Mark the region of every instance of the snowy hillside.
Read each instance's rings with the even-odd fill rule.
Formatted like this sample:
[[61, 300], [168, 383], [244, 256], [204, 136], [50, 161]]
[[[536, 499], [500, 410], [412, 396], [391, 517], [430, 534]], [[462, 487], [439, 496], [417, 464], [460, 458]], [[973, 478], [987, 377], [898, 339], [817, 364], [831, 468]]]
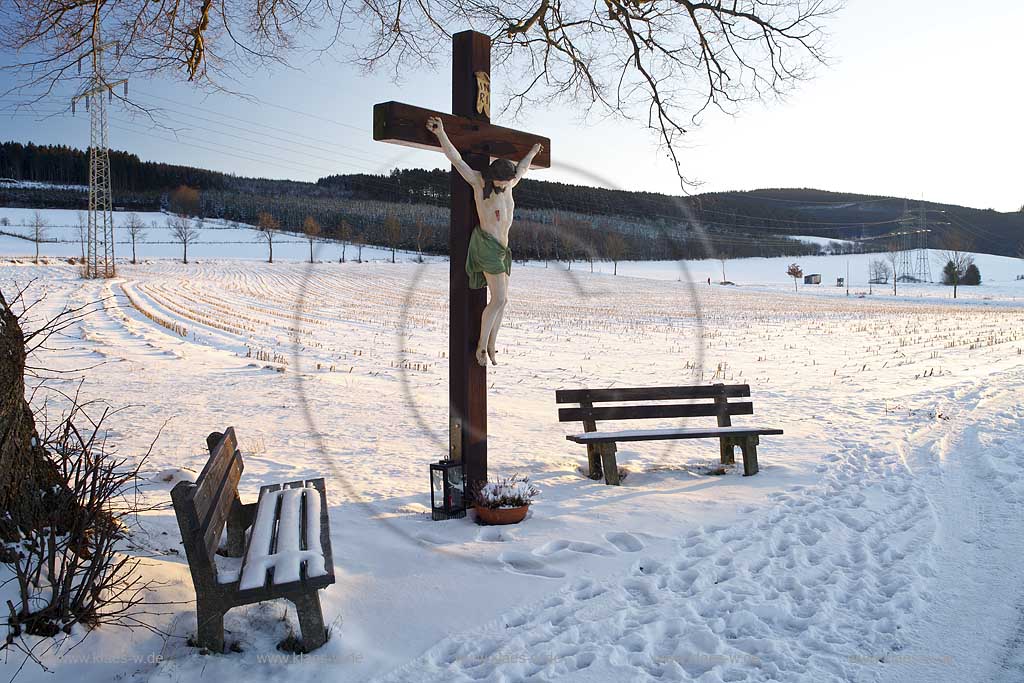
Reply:
[[[822, 285], [799, 287], [804, 294], [845, 296], [847, 290], [835, 287], [837, 278], [847, 278], [854, 295], [869, 292], [869, 265], [871, 261], [885, 258], [885, 254], [858, 254], [850, 255], [729, 259], [723, 266], [720, 260], [629, 262], [618, 263], [617, 272], [621, 276], [700, 283], [709, 280], [716, 284], [725, 279], [741, 287], [793, 288], [793, 281], [785, 272], [790, 263], [798, 263], [806, 274], [822, 274]], [[196, 243], [189, 245], [189, 260], [230, 259], [267, 260], [268, 248], [253, 227], [209, 219], [200, 225]], [[983, 287], [961, 289], [959, 295], [966, 299], [997, 299], [1014, 301], [1024, 298], [1024, 283], [1017, 278], [1024, 275], [1024, 260], [987, 254], [973, 254], [983, 276]], [[41, 257], [64, 259], [81, 256], [82, 250], [78, 227], [79, 211], [50, 209], [41, 212], [47, 224], [44, 238], [52, 241], [40, 245]], [[182, 246], [173, 240], [166, 213], [144, 213], [137, 214], [147, 227], [136, 248], [139, 260], [181, 260]], [[310, 245], [303, 235], [281, 233], [274, 241], [274, 261], [308, 261]], [[7, 219], [9, 227], [0, 226], [0, 231], [29, 236], [34, 210], [0, 207], [0, 220]], [[0, 233], [0, 256], [27, 258], [34, 256], [35, 243]], [[952, 297], [950, 288], [931, 284], [909, 284], [899, 283], [898, 295], [931, 298]], [[124, 227], [130, 213], [114, 212], [117, 258], [122, 262], [131, 259], [131, 244]], [[314, 250], [314, 260], [338, 262], [342, 256], [343, 245], [331, 240], [316, 240]], [[391, 260], [391, 250], [382, 247], [364, 246], [361, 252], [363, 261]], [[591, 264], [578, 262], [571, 264], [526, 263], [532, 267], [569, 269], [573, 272], [591, 272]], [[933, 279], [938, 281], [944, 262], [941, 251], [931, 249], [929, 256]], [[611, 262], [594, 262], [594, 273], [612, 273], [615, 267]], [[417, 253], [398, 252], [397, 261], [416, 261], [421, 257]], [[359, 252], [358, 246], [348, 245], [344, 249], [346, 260], [354, 260]], [[827, 247], [832, 240], [807, 236], [801, 239]], [[881, 295], [887, 291], [887, 284], [870, 286], [872, 291]], [[428, 261], [443, 261], [444, 257], [428, 257]]]

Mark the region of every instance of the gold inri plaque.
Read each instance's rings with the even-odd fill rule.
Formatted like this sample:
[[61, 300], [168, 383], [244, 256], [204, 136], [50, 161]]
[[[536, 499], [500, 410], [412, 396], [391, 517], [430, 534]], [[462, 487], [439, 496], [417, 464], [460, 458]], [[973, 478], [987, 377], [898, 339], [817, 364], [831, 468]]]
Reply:
[[478, 113], [483, 113], [489, 120], [490, 116], [490, 82], [489, 73], [482, 71], [476, 71], [475, 75], [477, 83], [477, 100], [476, 109]]

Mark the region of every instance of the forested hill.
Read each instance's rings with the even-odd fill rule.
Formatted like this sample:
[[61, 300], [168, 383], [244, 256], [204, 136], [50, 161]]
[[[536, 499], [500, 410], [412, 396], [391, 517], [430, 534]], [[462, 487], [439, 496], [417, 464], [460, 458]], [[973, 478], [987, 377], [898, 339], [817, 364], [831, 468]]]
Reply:
[[[923, 226], [932, 230], [932, 246], [938, 245], [953, 231], [979, 251], [1015, 256], [1024, 244], [1024, 212], [1005, 213], [930, 202], [924, 204], [899, 198], [871, 196], [809, 189], [768, 189], [752, 191], [706, 193], [686, 198], [646, 192], [622, 191], [526, 178], [516, 192], [517, 207], [540, 212], [564, 212], [586, 217], [596, 229], [609, 219], [623, 219], [678, 233], [699, 222], [710, 233], [737, 235], [811, 235], [839, 239], [866, 239]], [[209, 170], [144, 161], [129, 152], [111, 151], [111, 172], [116, 205], [141, 211], [165, 208], [168, 191], [184, 184], [204, 193], [203, 209], [209, 215], [251, 222], [257, 210], [277, 211], [285, 226], [302, 219], [299, 208], [308, 202], [319, 207], [329, 222], [330, 208], [346, 200], [369, 200], [391, 204], [445, 206], [448, 201], [448, 171], [397, 170], [385, 175], [356, 174], [328, 176], [313, 183], [240, 177]], [[84, 207], [85, 198], [75, 191], [17, 189], [3, 185], [2, 179], [71, 185], [87, 183], [88, 152], [68, 147], [0, 142], [0, 202], [7, 205]]]

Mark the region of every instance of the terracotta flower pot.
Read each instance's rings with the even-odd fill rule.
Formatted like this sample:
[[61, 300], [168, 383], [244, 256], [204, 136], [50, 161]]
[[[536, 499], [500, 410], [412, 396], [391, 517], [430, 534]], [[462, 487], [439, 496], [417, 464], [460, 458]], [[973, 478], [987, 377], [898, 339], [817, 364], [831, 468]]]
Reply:
[[488, 508], [477, 506], [474, 507], [478, 519], [489, 525], [499, 525], [514, 524], [518, 523], [524, 519], [529, 509], [528, 505], [511, 508]]

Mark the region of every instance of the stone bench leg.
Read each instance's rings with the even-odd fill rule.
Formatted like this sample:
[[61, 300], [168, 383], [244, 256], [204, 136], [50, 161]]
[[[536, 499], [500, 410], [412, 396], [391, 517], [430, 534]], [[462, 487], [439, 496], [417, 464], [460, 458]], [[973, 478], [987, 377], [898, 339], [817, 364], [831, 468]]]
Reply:
[[295, 605], [298, 616], [303, 647], [306, 652], [310, 652], [322, 646], [327, 641], [327, 633], [324, 623], [318, 592], [313, 590], [312, 592], [292, 599], [293, 604]]
[[601, 451], [601, 459], [604, 471], [605, 483], [611, 485], [619, 485], [620, 482], [616, 459], [616, 443], [607, 443], [599, 444]]
[[589, 469], [588, 478], [595, 480], [599, 480], [603, 477], [603, 472], [601, 460], [601, 444], [587, 444], [588, 464]]
[[226, 523], [227, 531], [226, 545], [218, 552], [228, 557], [243, 557], [245, 549], [245, 532], [253, 523], [256, 510], [256, 504], [242, 505], [237, 495], [236, 495], [228, 514]]
[[224, 650], [224, 610], [213, 601], [197, 599], [197, 633], [196, 644], [217, 654], [222, 654]]
[[759, 443], [759, 436], [754, 436], [746, 437], [741, 445], [744, 465], [744, 476], [751, 476], [759, 472], [757, 457], [757, 446]]
[[724, 436], [720, 438], [720, 463], [724, 465], [735, 464], [734, 447], [737, 445], [733, 437]]

